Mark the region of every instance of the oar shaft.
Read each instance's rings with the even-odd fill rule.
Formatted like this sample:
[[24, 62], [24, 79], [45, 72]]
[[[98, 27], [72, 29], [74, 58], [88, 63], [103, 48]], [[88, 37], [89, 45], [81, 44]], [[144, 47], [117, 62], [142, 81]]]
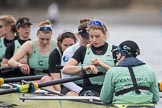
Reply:
[[63, 83], [74, 81], [86, 78], [94, 77], [99, 76], [105, 74], [103, 73], [99, 72], [101, 73], [95, 74], [97, 75], [91, 74], [83, 75], [70, 78], [63, 79], [51, 81], [37, 84], [38, 83], [34, 84], [36, 83], [22, 85], [19, 87], [12, 89], [11, 89], [0, 91], [0, 95], [11, 93], [19, 92], [24, 93], [28, 92], [32, 92], [36, 90], [38, 88], [49, 86]]
[[12, 93], [18, 92], [20, 90], [17, 88], [12, 88], [14, 89], [9, 89], [1, 91], [0, 90], [0, 95], [2, 95]]
[[40, 87], [44, 87], [53, 85], [60, 84], [64, 83], [78, 80], [86, 78], [94, 77], [97, 76], [102, 75], [105, 73], [100, 73], [98, 74], [94, 75], [96, 74], [91, 74], [79, 76], [74, 77], [70, 78], [63, 79], [50, 81], [49, 82], [39, 83], [38, 85], [39, 89]]
[[20, 82], [22, 80], [29, 81], [34, 80], [38, 80], [42, 78], [44, 76], [40, 75], [35, 75], [37, 76], [30, 76], [18, 77], [10, 78], [6, 78], [4, 79], [4, 83], [16, 82]]

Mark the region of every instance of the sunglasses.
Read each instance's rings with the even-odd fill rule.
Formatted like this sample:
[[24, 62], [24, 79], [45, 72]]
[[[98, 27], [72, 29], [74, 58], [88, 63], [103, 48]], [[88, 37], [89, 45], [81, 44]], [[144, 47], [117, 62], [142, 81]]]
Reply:
[[4, 27], [6, 25], [0, 25], [0, 28]]
[[94, 25], [104, 27], [106, 26], [100, 21], [94, 20], [95, 21], [90, 21], [88, 25], [89, 26], [93, 26]]

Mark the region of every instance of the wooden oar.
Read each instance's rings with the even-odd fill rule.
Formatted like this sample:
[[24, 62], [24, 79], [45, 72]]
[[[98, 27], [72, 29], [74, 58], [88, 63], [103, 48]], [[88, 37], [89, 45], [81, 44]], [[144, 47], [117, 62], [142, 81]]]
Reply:
[[2, 95], [12, 93], [18, 92], [22, 93], [33, 92], [39, 88], [44, 87], [45, 87], [58, 84], [69, 82], [78, 80], [86, 78], [94, 77], [99, 76], [105, 74], [101, 72], [95, 75], [96, 74], [89, 74], [85, 75], [77, 76], [70, 78], [55, 80], [51, 81], [37, 84], [38, 83], [34, 83], [30, 84], [32, 83], [28, 84], [22, 85], [19, 87], [7, 90], [4, 90], [0, 91], [0, 95]]

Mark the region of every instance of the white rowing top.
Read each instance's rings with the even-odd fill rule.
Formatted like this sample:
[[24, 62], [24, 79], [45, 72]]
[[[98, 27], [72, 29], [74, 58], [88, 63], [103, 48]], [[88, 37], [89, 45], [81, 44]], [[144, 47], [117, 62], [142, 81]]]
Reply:
[[[61, 66], [64, 66], [68, 60], [69, 59], [72, 57], [75, 51], [74, 52], [73, 47], [76, 46], [75, 47], [77, 50], [80, 46], [79, 42], [75, 44], [74, 45], [75, 46], [73, 46], [70, 47], [65, 50], [62, 57]], [[82, 89], [83, 88], [79, 86], [73, 82], [67, 82], [69, 83], [64, 83], [63, 85], [68, 88], [68, 89], [77, 93], [79, 93]], [[71, 78], [72, 76], [67, 74], [63, 74], [61, 71], [61, 75], [62, 79], [67, 78]]]

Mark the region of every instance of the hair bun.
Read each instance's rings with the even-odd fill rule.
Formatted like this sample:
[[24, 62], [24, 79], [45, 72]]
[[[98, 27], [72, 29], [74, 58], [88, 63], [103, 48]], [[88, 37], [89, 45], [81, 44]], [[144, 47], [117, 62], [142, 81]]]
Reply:
[[89, 22], [90, 20], [90, 18], [84, 18], [80, 20], [80, 24], [85, 22]]

